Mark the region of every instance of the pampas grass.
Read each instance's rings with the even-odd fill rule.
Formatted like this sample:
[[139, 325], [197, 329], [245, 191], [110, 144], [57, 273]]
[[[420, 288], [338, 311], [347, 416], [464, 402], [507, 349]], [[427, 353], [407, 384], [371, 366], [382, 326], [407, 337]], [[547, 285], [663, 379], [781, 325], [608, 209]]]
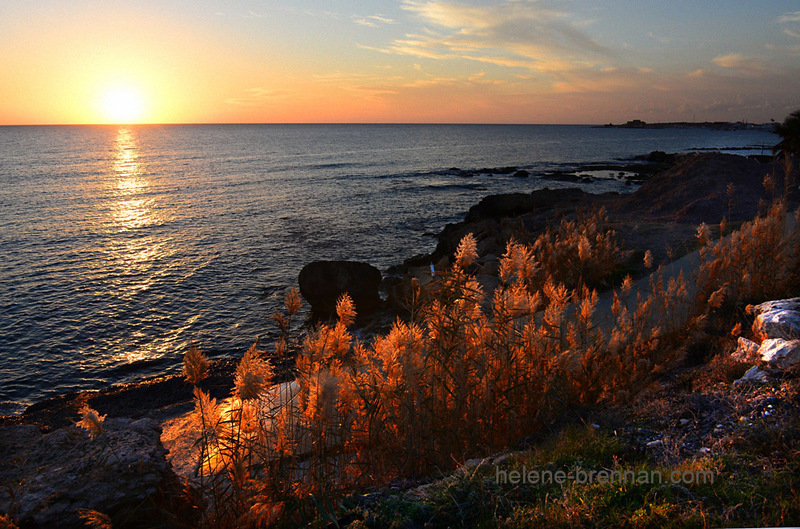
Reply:
[[[701, 262], [695, 277], [669, 276], [664, 268], [654, 271], [645, 287], [635, 290], [629, 276], [614, 293], [610, 314], [597, 315], [598, 291], [618, 269], [621, 250], [613, 232], [603, 229], [605, 213], [601, 210], [561, 223], [528, 246], [510, 240], [499, 266], [500, 285], [488, 297], [469, 270], [477, 255], [475, 239], [469, 234], [460, 243], [452, 267], [442, 272], [416, 298], [426, 300], [413, 308], [411, 321], [396, 321], [389, 332], [366, 342], [357, 341], [349, 329], [356, 317], [353, 303], [346, 295], [337, 302], [337, 321], [320, 325], [307, 334], [298, 355], [296, 382], [268, 389], [272, 372], [255, 345], [245, 354], [237, 370], [234, 397], [223, 407], [195, 388], [197, 418], [204, 425], [198, 446], [204, 459], [212, 513], [207, 521], [223, 526], [256, 526], [280, 519], [298, 522], [319, 516], [320, 498], [330, 499], [351, 490], [403, 476], [420, 476], [505, 447], [534, 432], [571, 406], [628, 401], [684, 355], [682, 344], [726, 307], [786, 292], [800, 262], [798, 229], [787, 230], [785, 206], [778, 201], [767, 214], [752, 221], [726, 239], [714, 242], [708, 225], [698, 227]], [[289, 320], [299, 309], [299, 296], [289, 293], [284, 311], [273, 318], [285, 338]], [[196, 384], [203, 363], [190, 348], [186, 364], [187, 379]], [[652, 253], [645, 252], [645, 266], [652, 267]]]
[[82, 428], [89, 432], [90, 436], [93, 438], [103, 433], [103, 423], [107, 415], [101, 415], [87, 404], [84, 404], [80, 410], [81, 419], [76, 424], [77, 426]]

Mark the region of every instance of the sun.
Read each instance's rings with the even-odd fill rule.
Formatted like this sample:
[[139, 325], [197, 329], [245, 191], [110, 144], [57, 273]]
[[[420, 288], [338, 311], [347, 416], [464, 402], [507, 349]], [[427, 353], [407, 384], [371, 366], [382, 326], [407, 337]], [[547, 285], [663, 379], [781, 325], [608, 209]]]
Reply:
[[108, 122], [116, 124], [124, 124], [137, 123], [142, 120], [144, 113], [144, 100], [141, 94], [132, 87], [124, 86], [109, 89], [102, 98], [101, 105], [102, 112], [104, 117]]

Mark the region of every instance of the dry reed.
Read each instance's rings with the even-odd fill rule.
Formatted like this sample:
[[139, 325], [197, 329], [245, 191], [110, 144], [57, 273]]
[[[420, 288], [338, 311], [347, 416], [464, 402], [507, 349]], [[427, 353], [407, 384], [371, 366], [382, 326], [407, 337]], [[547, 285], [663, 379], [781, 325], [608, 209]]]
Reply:
[[[581, 215], [545, 232], [531, 247], [510, 241], [499, 265], [500, 284], [489, 299], [468, 269], [477, 256], [475, 238], [468, 234], [460, 243], [453, 266], [428, 287], [425, 305], [413, 308], [411, 321], [398, 320], [387, 334], [361, 344], [349, 331], [356, 314], [350, 298], [339, 299], [336, 323], [320, 325], [306, 336], [298, 357], [296, 382], [268, 388], [270, 370], [253, 345], [237, 370], [235, 395], [224, 408], [196, 388], [197, 421], [202, 425], [199, 472], [204, 477], [213, 506], [208, 522], [220, 525], [262, 525], [318, 505], [318, 499], [401, 476], [421, 475], [509, 445], [537, 429], [569, 405], [628, 400], [683, 355], [682, 343], [723, 307], [786, 293], [800, 261], [797, 227], [788, 231], [785, 206], [778, 200], [768, 213], [715, 243], [707, 226], [698, 227], [701, 261], [695, 277], [670, 277], [665, 268], [653, 272], [646, 287], [634, 292], [630, 277], [614, 292], [610, 316], [597, 317], [598, 287], [606, 285], [618, 266], [620, 249], [613, 232], [602, 229], [605, 212]], [[288, 295], [285, 315], [277, 312], [274, 319], [286, 337], [289, 318], [299, 310], [299, 297]], [[187, 378], [196, 385], [203, 363], [191, 349], [186, 366]]]

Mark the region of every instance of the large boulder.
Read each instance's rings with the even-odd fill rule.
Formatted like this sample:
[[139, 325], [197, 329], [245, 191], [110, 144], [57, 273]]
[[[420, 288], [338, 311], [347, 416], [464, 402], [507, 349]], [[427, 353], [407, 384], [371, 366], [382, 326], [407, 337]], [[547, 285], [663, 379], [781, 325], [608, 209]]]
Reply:
[[357, 312], [362, 313], [373, 311], [380, 305], [380, 299], [378, 291], [382, 277], [378, 269], [366, 263], [353, 261], [315, 261], [303, 267], [298, 277], [300, 293], [309, 302], [313, 311], [320, 315], [328, 316], [334, 313], [337, 301], [343, 293], [348, 293], [355, 304]]
[[762, 361], [770, 368], [781, 369], [788, 369], [800, 363], [800, 340], [796, 339], [792, 340], [786, 340], [779, 338], [771, 338], [763, 341], [758, 351]]

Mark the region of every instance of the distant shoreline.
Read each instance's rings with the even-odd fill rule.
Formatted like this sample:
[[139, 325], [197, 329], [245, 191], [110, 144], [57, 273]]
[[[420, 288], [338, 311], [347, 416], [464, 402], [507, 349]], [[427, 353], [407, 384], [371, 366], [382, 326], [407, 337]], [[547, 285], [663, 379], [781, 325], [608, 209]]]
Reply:
[[649, 123], [636, 119], [623, 124], [616, 124], [610, 123], [598, 127], [607, 128], [646, 129], [695, 128], [732, 131], [737, 130], [756, 130], [773, 131], [775, 124], [773, 123], [755, 124], [743, 122], [669, 122]]

